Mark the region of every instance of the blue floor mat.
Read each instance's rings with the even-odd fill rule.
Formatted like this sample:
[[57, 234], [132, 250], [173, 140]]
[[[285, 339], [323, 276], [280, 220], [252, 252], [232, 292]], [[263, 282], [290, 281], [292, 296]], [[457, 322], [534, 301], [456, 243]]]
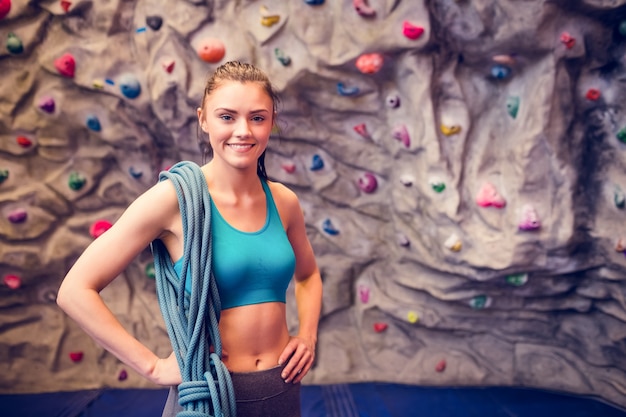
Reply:
[[[302, 417], [547, 417], [626, 417], [626, 411], [594, 399], [538, 390], [510, 388], [435, 388], [379, 383], [362, 383], [358, 384], [340, 384], [302, 387]], [[160, 417], [167, 395], [167, 390], [110, 390], [12, 395], [0, 395], [0, 416], [5, 417]]]

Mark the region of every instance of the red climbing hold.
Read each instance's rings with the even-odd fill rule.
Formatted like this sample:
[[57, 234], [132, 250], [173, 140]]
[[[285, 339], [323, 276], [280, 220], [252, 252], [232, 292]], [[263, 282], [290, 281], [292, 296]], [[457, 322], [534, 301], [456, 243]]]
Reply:
[[435, 369], [436, 371], [441, 373], [441, 372], [445, 371], [447, 365], [445, 360], [440, 360], [436, 365]]
[[587, 99], [592, 101], [596, 101], [600, 98], [601, 94], [599, 90], [594, 88], [591, 88], [587, 91], [586, 96]]
[[563, 32], [561, 35], [560, 39], [567, 49], [572, 49], [574, 46], [576, 41], [575, 40], [568, 32]]
[[412, 40], [416, 40], [421, 37], [424, 32], [424, 28], [420, 27], [421, 26], [414, 25], [408, 21], [405, 20], [403, 23], [403, 33], [405, 37]]
[[6, 275], [3, 280], [4, 284], [8, 287], [13, 290], [18, 289], [21, 285], [21, 278], [16, 275]]
[[365, 138], [366, 138], [370, 137], [366, 127], [367, 126], [363, 123], [356, 125], [353, 127], [354, 131], [358, 133], [361, 136]]
[[54, 65], [58, 72], [62, 75], [69, 78], [73, 78], [75, 74], [75, 60], [72, 54], [66, 53], [54, 61]]
[[378, 333], [380, 333], [384, 331], [388, 328], [388, 325], [386, 323], [378, 322], [376, 323], [374, 323], [374, 330]]
[[9, 0], [0, 0], [0, 19], [2, 19], [8, 15], [10, 11], [11, 7], [11, 1]]
[[70, 7], [73, 4], [70, 2], [65, 0], [61, 0], [60, 3], [60, 4], [62, 8], [66, 13], [68, 12]]
[[16, 139], [17, 144], [24, 148], [30, 147], [32, 145], [32, 141], [28, 138], [24, 136], [18, 136]]
[[82, 351], [76, 351], [74, 352], [70, 352], [69, 355], [70, 359], [75, 363], [76, 363], [80, 362], [83, 358], [83, 354], [84, 355]]
[[105, 220], [99, 220], [95, 222], [91, 225], [90, 231], [90, 235], [95, 239], [102, 235], [104, 233], [109, 229], [113, 226], [112, 225], [109, 221]]
[[290, 174], [294, 173], [296, 169], [296, 165], [292, 162], [286, 162], [281, 165], [281, 166], [284, 171]]
[[172, 73], [173, 70], [175, 65], [175, 61], [173, 60], [163, 61], [162, 65], [164, 69], [167, 73]]

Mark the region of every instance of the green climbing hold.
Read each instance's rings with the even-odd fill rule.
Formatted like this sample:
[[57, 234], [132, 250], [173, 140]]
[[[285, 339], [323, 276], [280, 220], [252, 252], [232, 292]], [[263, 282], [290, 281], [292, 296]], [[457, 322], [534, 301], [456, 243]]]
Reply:
[[18, 37], [13, 33], [9, 33], [8, 36], [6, 43], [6, 47], [9, 52], [13, 54], [19, 54], [23, 52], [23, 46], [22, 42], [19, 37]]
[[472, 298], [469, 303], [471, 308], [478, 310], [481, 309], [487, 308], [491, 300], [485, 295], [479, 295]]
[[4, 181], [8, 179], [9, 175], [9, 171], [5, 169], [6, 170], [0, 170], [0, 183], [1, 185]]
[[87, 181], [85, 177], [80, 174], [76, 172], [71, 172], [73, 173], [70, 173], [68, 184], [71, 189], [75, 191], [79, 190], [84, 186]]
[[626, 20], [622, 20], [624, 21], [621, 21], [618, 28], [619, 32], [622, 36], [626, 36]]
[[616, 135], [617, 139], [623, 143], [626, 143], [626, 128], [622, 128]]
[[440, 193], [444, 191], [446, 187], [445, 183], [441, 182], [435, 182], [431, 183], [431, 185], [432, 188], [435, 192]]
[[616, 207], [620, 209], [623, 209], [626, 205], [626, 197], [624, 193], [619, 185], [615, 185], [614, 188], [614, 202]]
[[520, 100], [520, 98], [516, 96], [512, 96], [507, 98], [506, 105], [508, 114], [514, 119], [516, 118], [519, 110]]
[[506, 276], [506, 282], [511, 285], [514, 286], [521, 286], [525, 285], [528, 280], [528, 274], [524, 273], [520, 273], [518, 274], [513, 274]]
[[155, 279], [156, 275], [154, 262], [151, 262], [147, 264], [145, 268], [145, 272], [146, 276], [150, 279]]

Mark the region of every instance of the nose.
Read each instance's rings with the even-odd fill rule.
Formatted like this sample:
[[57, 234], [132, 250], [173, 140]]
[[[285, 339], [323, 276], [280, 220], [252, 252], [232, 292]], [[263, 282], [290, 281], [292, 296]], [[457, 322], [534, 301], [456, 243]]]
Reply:
[[244, 118], [240, 118], [237, 122], [235, 127], [234, 136], [238, 138], [246, 138], [251, 136], [251, 132], [248, 120]]

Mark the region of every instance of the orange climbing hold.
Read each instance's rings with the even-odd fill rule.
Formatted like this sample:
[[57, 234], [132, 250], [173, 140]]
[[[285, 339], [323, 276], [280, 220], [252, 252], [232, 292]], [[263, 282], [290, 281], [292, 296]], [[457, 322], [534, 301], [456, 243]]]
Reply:
[[199, 57], [204, 61], [208, 63], [216, 63], [222, 60], [225, 55], [225, 47], [223, 43], [218, 39], [212, 38], [206, 38], [200, 45], [197, 51]]
[[378, 72], [382, 68], [384, 61], [383, 56], [379, 53], [370, 53], [368, 54], [364, 54], [359, 57], [356, 62], [356, 65], [360, 72], [367, 74], [372, 74]]

